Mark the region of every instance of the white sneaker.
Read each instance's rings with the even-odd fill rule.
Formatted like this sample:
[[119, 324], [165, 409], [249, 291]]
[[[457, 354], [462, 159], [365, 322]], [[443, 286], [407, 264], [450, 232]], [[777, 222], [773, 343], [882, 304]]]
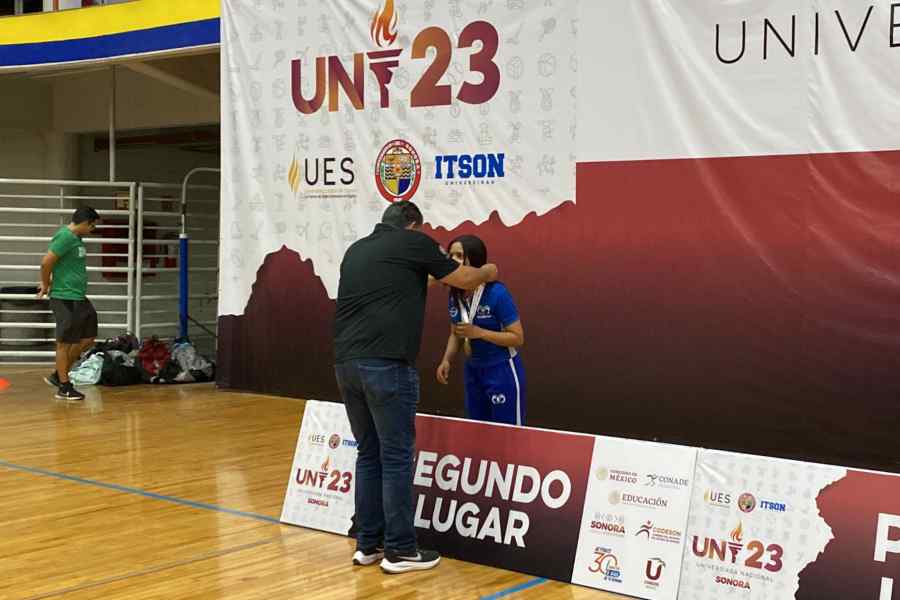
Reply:
[[396, 574], [413, 571], [430, 569], [436, 567], [440, 561], [440, 556], [436, 551], [420, 550], [414, 555], [401, 555], [393, 553], [387, 553], [381, 563], [382, 570], [387, 573]]
[[383, 548], [378, 547], [369, 553], [358, 550], [354, 553], [352, 561], [354, 565], [361, 566], [369, 566], [383, 559], [385, 555]]

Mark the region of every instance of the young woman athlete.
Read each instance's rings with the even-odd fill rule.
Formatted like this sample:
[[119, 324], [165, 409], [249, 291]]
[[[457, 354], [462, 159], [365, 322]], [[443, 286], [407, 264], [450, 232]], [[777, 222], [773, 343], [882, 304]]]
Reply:
[[[444, 385], [448, 383], [453, 359], [463, 346], [467, 358], [464, 369], [465, 385], [465, 410], [467, 418], [523, 426], [525, 422], [525, 374], [519, 350], [524, 344], [523, 326], [511, 294], [503, 283], [498, 281], [486, 284], [472, 292], [450, 288], [448, 310], [451, 322], [450, 332], [444, 356], [437, 370], [437, 380]], [[449, 255], [458, 262], [475, 268], [487, 263], [487, 250], [483, 241], [476, 236], [464, 235], [454, 239], [449, 245]]]

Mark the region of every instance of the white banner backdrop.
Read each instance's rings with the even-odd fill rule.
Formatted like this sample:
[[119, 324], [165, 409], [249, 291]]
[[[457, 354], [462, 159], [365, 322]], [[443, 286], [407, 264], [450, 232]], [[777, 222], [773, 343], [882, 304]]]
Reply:
[[312, 401], [307, 401], [305, 408], [284, 501], [280, 521], [287, 523], [345, 535], [349, 531], [354, 510], [354, 481], [357, 450], [343, 404]]
[[571, 582], [643, 598], [674, 599], [678, 596], [681, 561], [691, 495], [696, 449], [615, 438], [596, 437], [579, 541]]
[[816, 464], [715, 451], [701, 450], [698, 456], [682, 576], [682, 597], [694, 600], [717, 600], [728, 594], [743, 598], [780, 599], [794, 598], [798, 589], [800, 572], [809, 564], [814, 562], [832, 538], [832, 530], [820, 514], [817, 502], [820, 491], [846, 474], [846, 469]]
[[582, 35], [578, 39], [578, 55], [583, 66], [579, 76], [578, 161], [639, 160], [886, 150], [900, 148], [900, 26], [900, 9], [893, 0], [738, 0], [718, 3], [705, 0], [633, 0], [616, 2], [581, 2]]
[[222, 271], [219, 314], [242, 314], [263, 258], [285, 245], [311, 260], [330, 297], [336, 297], [340, 259], [349, 244], [369, 233], [390, 201], [409, 198], [421, 205], [428, 225], [452, 228], [468, 220], [481, 224], [495, 211], [506, 225], [515, 225], [531, 212], [543, 214], [574, 196], [577, 2], [549, 2], [452, 0], [447, 2], [372, 0], [334, 2], [222, 0]]

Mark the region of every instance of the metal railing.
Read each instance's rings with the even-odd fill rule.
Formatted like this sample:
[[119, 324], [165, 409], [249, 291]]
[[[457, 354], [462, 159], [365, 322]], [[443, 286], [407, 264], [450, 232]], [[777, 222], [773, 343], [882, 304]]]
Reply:
[[133, 309], [135, 215], [133, 210], [136, 184], [130, 182], [0, 179], [0, 362], [33, 362], [35, 358], [52, 359], [54, 353], [55, 328], [47, 300], [37, 300], [35, 292], [40, 280], [40, 262], [55, 231], [69, 223], [72, 211], [87, 204], [96, 208], [102, 219], [95, 235], [84, 239], [85, 244], [100, 251], [88, 251], [88, 295], [97, 307], [100, 336], [133, 330]]
[[[182, 312], [179, 305], [179, 277], [182, 265], [179, 250], [179, 235], [182, 231], [182, 184], [166, 184], [144, 183], [139, 186], [137, 205], [137, 259], [135, 301], [135, 332], [138, 337], [156, 335], [165, 340], [176, 338], [180, 333]], [[219, 187], [214, 185], [189, 185], [186, 190], [190, 193], [190, 211], [184, 214], [184, 226], [190, 234], [191, 262], [187, 269], [193, 290], [188, 297], [190, 314], [206, 331], [198, 327], [192, 329], [190, 337], [200, 353], [215, 353], [215, 335], [217, 323], [219, 223]]]
[[[51, 362], [55, 353], [55, 327], [48, 301], [35, 298], [40, 276], [40, 262], [55, 231], [69, 223], [73, 210], [87, 204], [97, 209], [102, 219], [95, 235], [83, 238], [88, 248], [88, 295], [98, 311], [99, 339], [131, 331], [140, 338], [155, 335], [167, 341], [179, 335], [179, 234], [182, 229], [181, 184], [0, 179], [0, 363], [30, 364]], [[191, 338], [201, 353], [214, 355], [218, 297], [219, 187], [212, 185], [190, 185], [190, 211], [185, 214], [185, 228], [190, 234], [191, 251], [189, 313], [199, 326], [191, 328]]]

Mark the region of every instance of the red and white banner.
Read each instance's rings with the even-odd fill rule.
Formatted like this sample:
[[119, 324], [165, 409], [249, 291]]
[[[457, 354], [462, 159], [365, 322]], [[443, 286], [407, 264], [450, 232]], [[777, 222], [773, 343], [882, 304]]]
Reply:
[[[280, 0], [222, 2], [222, 223], [219, 382], [223, 386], [307, 398], [339, 399], [331, 366], [332, 316], [341, 251], [368, 233], [390, 200], [408, 196], [423, 208], [428, 233], [445, 245], [458, 234], [479, 235], [515, 297], [529, 338], [525, 354], [530, 394], [549, 401], [529, 403], [529, 423], [555, 429], [601, 431], [623, 437], [684, 441], [700, 446], [807, 457], [823, 462], [891, 467], [897, 427], [871, 415], [892, 414], [900, 391], [900, 260], [900, 183], [900, 5], [894, 0], [677, 0], [494, 0], [306, 2]], [[431, 291], [419, 367], [433, 371], [445, 348], [446, 296]], [[429, 376], [421, 384], [431, 412], [461, 415], [462, 377], [443, 387]], [[572, 200], [573, 160], [578, 202]]]
[[420, 544], [438, 549], [448, 556], [565, 581], [570, 579], [577, 546], [594, 444], [592, 436], [537, 430], [447, 418], [418, 415], [417, 420], [417, 460], [413, 484], [417, 495], [416, 524]]
[[[418, 415], [414, 487], [416, 499], [415, 522], [420, 543], [451, 557], [648, 599], [718, 600], [724, 596], [757, 600], [892, 599], [894, 581], [900, 578], [900, 476], [811, 463], [603, 437]], [[353, 482], [356, 451], [342, 404], [308, 401], [281, 517], [283, 522], [346, 535], [354, 509]]]
[[[695, 450], [689, 448], [424, 415], [417, 415], [417, 450], [414, 474], [415, 523], [420, 544], [455, 558], [655, 600], [676, 599], [684, 535], [686, 529]], [[281, 518], [283, 522], [346, 535], [353, 512], [353, 482], [355, 447], [342, 404], [307, 401]]]
[[222, 196], [229, 209], [222, 212], [222, 266], [230, 281], [220, 298], [219, 314], [243, 314], [264, 257], [286, 245], [312, 261], [329, 297], [336, 297], [340, 259], [348, 245], [370, 232], [390, 201], [412, 199], [420, 205], [429, 225], [453, 228], [466, 221], [485, 222], [494, 211], [507, 226], [517, 225], [529, 213], [543, 214], [575, 196], [576, 2], [406, 2], [387, 0], [346, 2], [222, 1]]
[[351, 519], [354, 513], [354, 481], [357, 450], [343, 404], [325, 402], [307, 401], [305, 407], [280, 520], [287, 523], [346, 535], [351, 527]]
[[717, 600], [723, 596], [752, 599], [794, 599], [798, 600], [849, 599], [893, 600], [894, 580], [900, 577], [900, 476], [794, 461], [704, 450], [698, 456], [680, 597], [695, 600]]

